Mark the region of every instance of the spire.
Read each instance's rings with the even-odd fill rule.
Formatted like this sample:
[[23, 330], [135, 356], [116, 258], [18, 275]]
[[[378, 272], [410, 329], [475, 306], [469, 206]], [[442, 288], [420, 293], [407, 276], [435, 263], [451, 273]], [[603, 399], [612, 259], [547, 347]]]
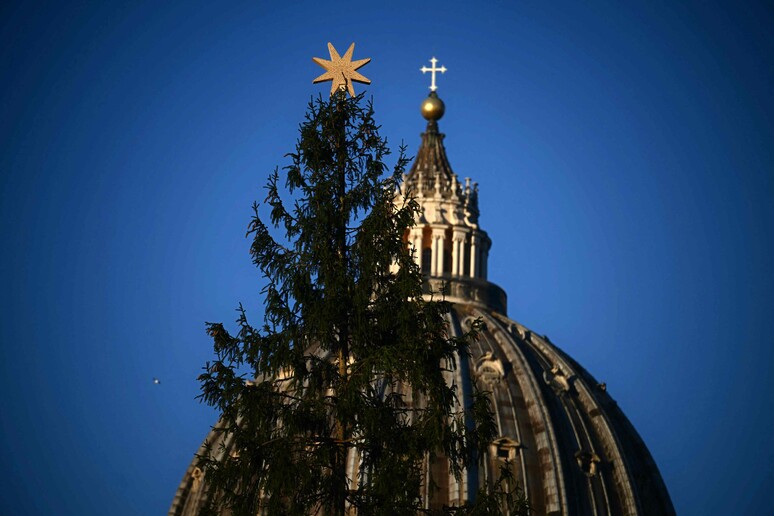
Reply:
[[420, 112], [427, 121], [425, 132], [421, 134], [421, 143], [411, 168], [399, 193], [404, 196], [414, 196], [420, 207], [415, 226], [406, 233], [406, 240], [414, 250], [415, 259], [422, 270], [427, 275], [431, 291], [441, 289], [441, 282], [451, 286], [450, 298], [458, 298], [467, 302], [474, 300], [484, 306], [505, 313], [505, 297], [501, 290], [487, 281], [487, 262], [491, 240], [479, 226], [478, 185], [465, 178], [464, 182], [459, 180], [449, 163], [443, 142], [444, 134], [439, 132], [438, 123], [445, 113], [445, 106], [435, 90], [431, 92], [421, 105]]
[[[423, 117], [428, 120], [425, 132], [421, 134], [421, 143], [414, 162], [409, 172], [407, 182], [417, 191], [421, 189], [425, 195], [439, 193], [446, 199], [453, 194], [451, 187], [455, 175], [448, 160], [443, 142], [445, 135], [438, 130], [438, 120], [445, 114], [445, 104], [433, 90], [423, 102], [420, 109]], [[421, 176], [423, 183], [419, 188], [418, 181]]]
[[[476, 305], [502, 314], [506, 314], [506, 295], [501, 289], [487, 280], [487, 263], [491, 241], [485, 231], [479, 226], [478, 185], [467, 178], [461, 182], [450, 166], [443, 143], [444, 134], [439, 132], [438, 123], [445, 113], [445, 105], [437, 95], [434, 78], [430, 93], [421, 105], [420, 112], [427, 122], [415, 160], [398, 194], [404, 197], [413, 197], [419, 206], [415, 225], [406, 232], [405, 239], [412, 250], [415, 261], [427, 278], [427, 295], [443, 291], [449, 301]], [[446, 71], [435, 67], [435, 60], [431, 60], [433, 67], [424, 71]]]

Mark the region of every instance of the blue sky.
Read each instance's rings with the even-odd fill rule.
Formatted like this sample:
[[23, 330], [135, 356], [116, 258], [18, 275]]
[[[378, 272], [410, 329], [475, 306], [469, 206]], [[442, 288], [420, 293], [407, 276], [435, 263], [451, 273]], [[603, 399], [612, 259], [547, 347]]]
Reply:
[[366, 3], [306, 2], [6, 2], [0, 6], [0, 221], [0, 325], [1, 450], [0, 511], [5, 514], [158, 514], [166, 512], [182, 475], [217, 414], [197, 402], [199, 369], [212, 355], [204, 321], [234, 321], [239, 301], [259, 320], [261, 279], [249, 260], [245, 229], [268, 173], [292, 150], [309, 99], [329, 87], [310, 83], [321, 71], [310, 57], [326, 57], [328, 40], [342, 51], [354, 40], [356, 58], [373, 58], [364, 69], [383, 133], [395, 147], [403, 140], [413, 154], [425, 124], [418, 111], [430, 81], [418, 71], [434, 55], [449, 71], [437, 81], [447, 112], [440, 124], [453, 170], [480, 183], [481, 223], [493, 240], [488, 275], [509, 294], [509, 316], [554, 341], [604, 383], [650, 447], [680, 515], [766, 513], [774, 480], [772, 345], [772, 236], [774, 232], [774, 11], [770, 3], [662, 2], [390, 2], [388, 7]]

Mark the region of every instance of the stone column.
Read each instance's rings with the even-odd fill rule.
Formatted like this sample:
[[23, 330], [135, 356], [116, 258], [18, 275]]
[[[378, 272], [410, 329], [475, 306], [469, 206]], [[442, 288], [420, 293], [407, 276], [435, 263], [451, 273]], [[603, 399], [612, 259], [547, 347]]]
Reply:
[[443, 274], [443, 258], [445, 238], [445, 227], [433, 227], [432, 232], [432, 245], [431, 268], [431, 276], [438, 276]]
[[465, 231], [455, 228], [454, 227], [452, 241], [452, 269], [451, 274], [455, 276], [464, 275], [464, 249]]
[[435, 257], [435, 267], [437, 272], [439, 276], [443, 274], [443, 256], [446, 239], [442, 232], [438, 237], [438, 253]]
[[487, 279], [488, 271], [488, 253], [491, 246], [491, 240], [487, 237], [482, 238], [482, 244], [480, 250], [480, 255], [479, 274], [482, 279]]
[[411, 229], [409, 237], [409, 241], [413, 248], [414, 254], [414, 259], [421, 271], [422, 265], [422, 243], [423, 245], [422, 227], [415, 227]]
[[433, 234], [430, 241], [432, 245], [430, 255], [430, 276], [436, 276], [438, 261], [435, 257], [438, 256], [438, 235], [435, 234], [435, 230], [433, 230]]
[[477, 231], [473, 231], [471, 234], [470, 257], [470, 277], [475, 278], [479, 277], [479, 251], [480, 237]]
[[452, 239], [452, 264], [451, 275], [454, 276], [458, 274], [459, 252], [459, 241], [455, 232]]

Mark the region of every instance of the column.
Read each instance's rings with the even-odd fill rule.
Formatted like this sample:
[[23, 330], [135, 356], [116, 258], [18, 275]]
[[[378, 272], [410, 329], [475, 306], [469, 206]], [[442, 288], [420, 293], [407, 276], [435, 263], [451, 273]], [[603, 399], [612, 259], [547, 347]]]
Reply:
[[443, 261], [444, 243], [445, 239], [444, 237], [445, 229], [442, 227], [433, 227], [432, 232], [432, 245], [431, 268], [431, 276], [439, 276], [443, 274]]
[[453, 232], [452, 259], [452, 275], [459, 276], [464, 275], [464, 251], [465, 231], [454, 228]]
[[483, 279], [487, 279], [488, 271], [488, 253], [491, 246], [491, 240], [487, 239], [482, 243], [480, 255], [481, 257], [479, 269], [480, 271], [480, 277]]
[[434, 230], [431, 239], [431, 253], [430, 260], [431, 262], [430, 275], [433, 276], [437, 275], [437, 261], [436, 259], [438, 247], [438, 238]]
[[444, 271], [444, 257], [445, 237], [442, 229], [441, 232], [437, 237], [437, 253], [435, 256], [437, 275], [442, 275]]
[[459, 255], [459, 241], [456, 232], [454, 232], [452, 240], [452, 262], [451, 275], [453, 276], [458, 275]]
[[422, 227], [415, 227], [411, 230], [409, 239], [413, 249], [415, 262], [421, 270], [422, 266], [422, 245], [423, 241], [422, 234]]
[[479, 243], [479, 234], [474, 230], [471, 234], [470, 259], [470, 276], [477, 279], [479, 271], [478, 255]]

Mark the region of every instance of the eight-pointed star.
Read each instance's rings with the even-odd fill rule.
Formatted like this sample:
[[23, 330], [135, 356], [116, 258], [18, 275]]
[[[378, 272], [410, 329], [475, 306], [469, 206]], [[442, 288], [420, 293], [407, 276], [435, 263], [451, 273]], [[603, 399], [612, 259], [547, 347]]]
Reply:
[[328, 81], [332, 81], [331, 96], [340, 88], [345, 87], [351, 96], [355, 96], [352, 80], [353, 81], [370, 85], [371, 81], [356, 71], [359, 68], [370, 62], [370, 58], [355, 61], [351, 61], [355, 44], [352, 43], [342, 58], [332, 44], [329, 41], [328, 46], [331, 60], [313, 57], [313, 61], [325, 69], [327, 71], [313, 80], [313, 83]]

